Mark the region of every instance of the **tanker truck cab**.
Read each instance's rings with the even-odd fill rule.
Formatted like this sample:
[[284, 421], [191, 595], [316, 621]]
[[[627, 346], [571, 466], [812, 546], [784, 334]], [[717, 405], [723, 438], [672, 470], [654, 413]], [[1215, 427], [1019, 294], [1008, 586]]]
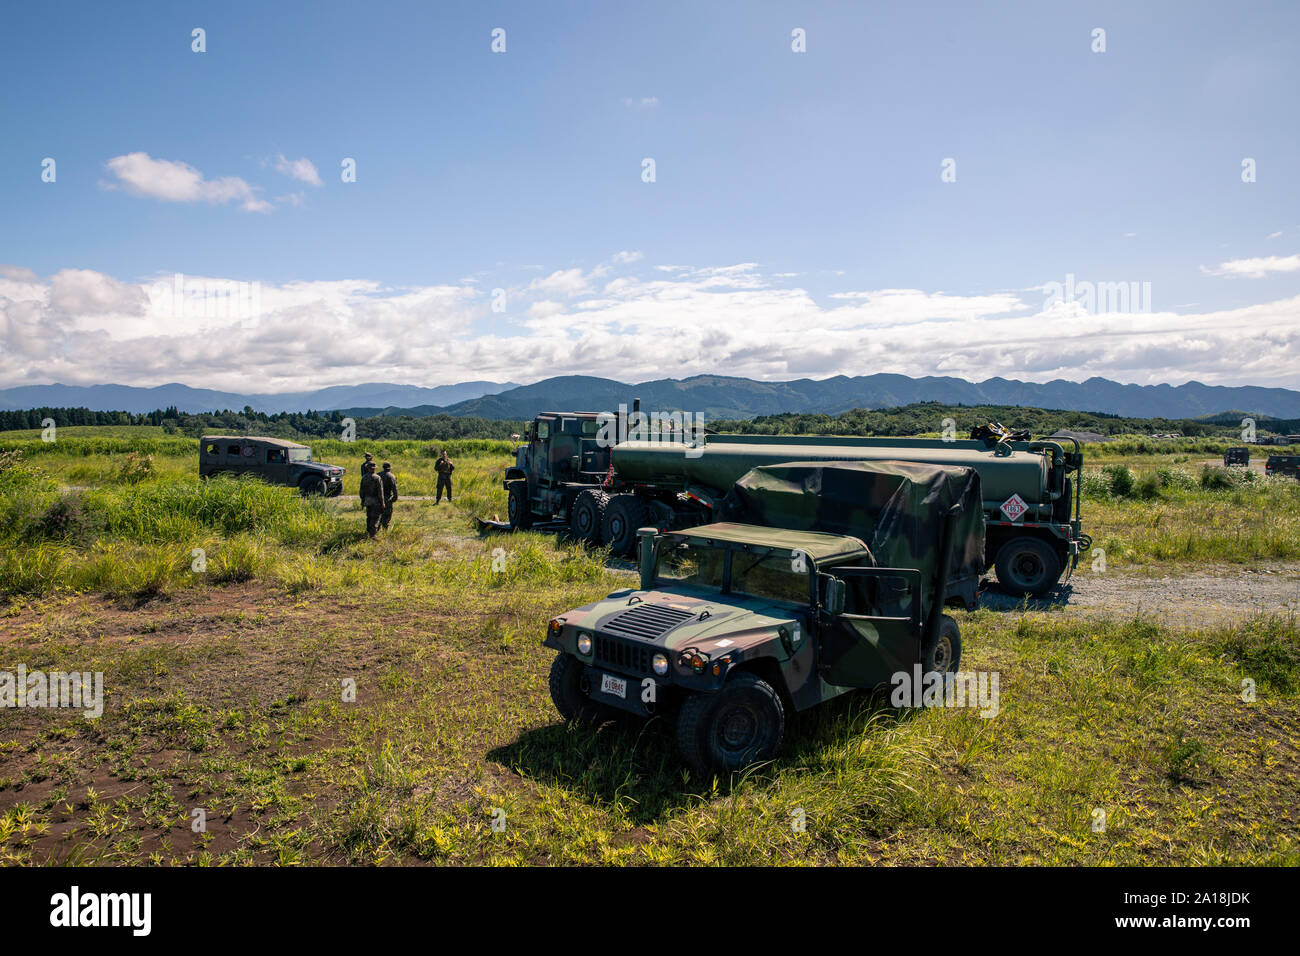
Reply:
[[599, 721], [623, 712], [645, 718], [659, 713], [675, 718], [678, 745], [686, 762], [697, 771], [727, 773], [777, 756], [790, 716], [854, 690], [880, 688], [898, 673], [956, 671], [961, 656], [957, 623], [942, 612], [947, 562], [935, 560], [920, 568], [878, 568], [865, 542], [853, 536], [726, 522], [669, 532], [639, 529], [640, 584], [551, 619], [544, 644], [558, 652], [550, 671], [549, 688], [555, 707], [566, 720]]
[[573, 514], [575, 503], [584, 490], [596, 495], [608, 472], [610, 450], [597, 440], [601, 416], [595, 412], [543, 412], [525, 427], [524, 442], [516, 449], [515, 464], [506, 470], [503, 485], [508, 494], [508, 512], [511, 528], [529, 528], [534, 522], [567, 519]]

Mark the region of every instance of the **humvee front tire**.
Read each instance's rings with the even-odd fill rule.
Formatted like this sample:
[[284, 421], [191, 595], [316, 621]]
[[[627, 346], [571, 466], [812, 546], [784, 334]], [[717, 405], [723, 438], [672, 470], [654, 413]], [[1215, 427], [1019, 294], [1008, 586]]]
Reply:
[[581, 661], [571, 655], [560, 652], [552, 664], [549, 675], [549, 689], [552, 701], [565, 721], [592, 721], [608, 719], [614, 716], [614, 711], [607, 706], [591, 700], [583, 690], [584, 666]]
[[1008, 541], [999, 548], [995, 563], [998, 581], [1003, 590], [1017, 597], [1026, 593], [1038, 597], [1048, 592], [1056, 583], [1061, 573], [1062, 568], [1060, 559], [1051, 546], [1041, 539], [1027, 536], [1019, 536]]
[[636, 494], [614, 494], [608, 501], [602, 522], [602, 532], [605, 543], [609, 545], [611, 554], [615, 556], [626, 556], [631, 554], [636, 546], [638, 529], [652, 523], [653, 512]]
[[570, 531], [573, 538], [597, 548], [602, 542], [602, 523], [609, 496], [602, 492], [588, 489], [579, 493], [574, 500], [570, 521]]
[[529, 507], [526, 482], [522, 481], [517, 481], [510, 484], [508, 495], [508, 516], [509, 524], [512, 530], [525, 530], [532, 526], [532, 515]]
[[717, 694], [693, 693], [684, 700], [677, 721], [678, 744], [684, 758], [693, 769], [706, 774], [711, 772], [724, 773], [738, 771], [751, 764], [773, 758], [778, 751], [784, 734], [785, 708], [779, 695], [769, 684], [753, 674], [742, 672], [730, 677]]
[[327, 484], [323, 478], [309, 478], [300, 483], [300, 492], [302, 496], [319, 495], [324, 496], [327, 492]]
[[923, 667], [925, 673], [937, 672], [941, 674], [951, 672], [955, 673], [959, 668], [961, 655], [961, 640], [958, 625], [953, 618], [945, 614], [941, 616], [938, 638], [934, 647], [926, 654]]

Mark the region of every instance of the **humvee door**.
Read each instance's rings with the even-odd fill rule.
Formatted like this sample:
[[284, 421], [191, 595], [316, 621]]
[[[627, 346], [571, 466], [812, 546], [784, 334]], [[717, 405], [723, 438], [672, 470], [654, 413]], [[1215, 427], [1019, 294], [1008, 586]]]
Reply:
[[845, 582], [844, 611], [838, 615], [823, 612], [819, 630], [820, 674], [827, 683], [843, 687], [874, 688], [890, 682], [894, 673], [911, 670], [913, 664], [921, 659], [921, 574], [918, 570], [874, 567], [836, 567], [827, 572]]

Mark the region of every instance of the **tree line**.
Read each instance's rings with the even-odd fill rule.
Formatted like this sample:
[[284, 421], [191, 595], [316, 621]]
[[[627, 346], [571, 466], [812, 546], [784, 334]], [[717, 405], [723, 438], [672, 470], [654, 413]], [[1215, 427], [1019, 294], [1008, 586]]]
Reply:
[[[41, 429], [49, 419], [58, 427], [89, 426], [160, 426], [165, 433], [195, 437], [215, 433], [250, 434], [290, 439], [339, 438], [343, 434], [346, 417], [340, 410], [264, 413], [247, 406], [241, 411], [228, 410], [206, 413], [186, 413], [172, 407], [144, 413], [44, 407], [24, 410], [0, 410], [0, 431]], [[356, 438], [383, 440], [435, 440], [469, 438], [508, 439], [522, 430], [522, 423], [442, 414], [430, 416], [373, 416], [352, 420]]]

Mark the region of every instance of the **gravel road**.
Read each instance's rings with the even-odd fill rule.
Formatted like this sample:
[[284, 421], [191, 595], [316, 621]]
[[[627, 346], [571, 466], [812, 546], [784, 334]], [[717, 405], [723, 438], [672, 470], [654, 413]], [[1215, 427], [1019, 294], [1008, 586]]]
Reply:
[[[1127, 616], [1140, 612], [1158, 618], [1161, 623], [1183, 626], [1218, 624], [1253, 613], [1300, 612], [1300, 564], [1280, 563], [1253, 567], [1222, 566], [1180, 573], [1166, 571], [1114, 570], [1103, 573], [1076, 574], [1067, 585], [1047, 599], [1027, 603], [1032, 611], [1057, 607], [1067, 613]], [[982, 606], [995, 610], [1016, 610], [1025, 603], [990, 589], [982, 593]]]

